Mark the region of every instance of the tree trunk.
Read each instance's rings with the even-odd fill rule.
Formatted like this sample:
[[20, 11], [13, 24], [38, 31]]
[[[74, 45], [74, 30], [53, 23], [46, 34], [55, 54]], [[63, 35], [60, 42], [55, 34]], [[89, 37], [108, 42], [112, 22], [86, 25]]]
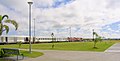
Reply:
[[94, 47], [92, 48], [98, 48], [96, 46], [96, 42], [94, 42]]

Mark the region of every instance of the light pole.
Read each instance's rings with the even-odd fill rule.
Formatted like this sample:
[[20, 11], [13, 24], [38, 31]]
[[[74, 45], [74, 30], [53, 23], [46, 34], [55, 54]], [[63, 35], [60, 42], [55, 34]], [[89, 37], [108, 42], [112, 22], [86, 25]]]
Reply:
[[34, 33], [33, 42], [34, 44], [36, 39], [35, 34], [35, 17], [34, 20]]
[[70, 27], [70, 34], [69, 32], [70, 36], [70, 41], [72, 41], [71, 32], [71, 25]]
[[57, 39], [56, 37], [57, 41], [59, 41], [59, 35], [58, 37], [59, 33], [59, 29], [56, 29], [57, 33]]
[[35, 36], [35, 18], [34, 20], [34, 38]]
[[32, 53], [31, 50], [31, 6], [33, 3], [31, 0], [29, 3], [28, 1], [29, 7], [29, 52]]
[[92, 30], [93, 32], [93, 42], [94, 40], [94, 29]]
[[[52, 39], [52, 43], [53, 43], [53, 39], [54, 33], [51, 34]], [[54, 44], [52, 44], [52, 48], [54, 48]]]
[[70, 28], [70, 38], [71, 36], [71, 26]]

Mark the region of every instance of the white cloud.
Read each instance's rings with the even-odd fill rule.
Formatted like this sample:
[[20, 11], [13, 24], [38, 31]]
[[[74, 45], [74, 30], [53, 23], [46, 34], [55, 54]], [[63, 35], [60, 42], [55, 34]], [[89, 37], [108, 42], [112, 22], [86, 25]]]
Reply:
[[[120, 1], [118, 0], [84, 0], [76, 0], [66, 5], [62, 5], [59, 7], [55, 8], [51, 7], [53, 8], [49, 8], [54, 4], [55, 0], [33, 0], [32, 11], [33, 16], [32, 19], [35, 18], [36, 24], [36, 31], [38, 36], [44, 35], [45, 36], [49, 35], [51, 32], [55, 32], [57, 34], [56, 28], [57, 29], [61, 29], [64, 31], [60, 32], [59, 31], [59, 35], [63, 36], [67, 36], [69, 35], [69, 31], [63, 30], [71, 26], [72, 28], [73, 36], [84, 37], [91, 37], [92, 29], [94, 29], [99, 33], [103, 26], [119, 21], [120, 15], [119, 17], [120, 11], [119, 5]], [[27, 0], [18, 0], [20, 1], [12, 0], [1, 0], [0, 5], [0, 14], [5, 15], [3, 14], [7, 14], [11, 17], [10, 18], [14, 19], [19, 23], [19, 27], [18, 31], [19, 31], [18, 33], [22, 35], [27, 35], [28, 29], [28, 7]], [[103, 35], [109, 37], [111, 36], [107, 35], [105, 35], [109, 33], [103, 33]], [[81, 28], [77, 30], [77, 33], [76, 30], [77, 28]], [[113, 30], [109, 28], [108, 28], [108, 30]], [[45, 9], [42, 8], [44, 7]], [[118, 32], [120, 31], [115, 31]], [[115, 36], [117, 35], [112, 35]], [[33, 29], [33, 26], [32, 27]]]

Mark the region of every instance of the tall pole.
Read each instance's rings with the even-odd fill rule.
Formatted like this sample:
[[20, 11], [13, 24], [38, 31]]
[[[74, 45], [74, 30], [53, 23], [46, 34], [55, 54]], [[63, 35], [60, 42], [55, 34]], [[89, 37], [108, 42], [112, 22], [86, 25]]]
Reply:
[[[57, 33], [58, 34], [58, 32], [59, 34], [58, 29], [56, 29]], [[57, 38], [56, 38], [58, 42], [59, 40], [58, 41], [58, 36], [57, 34]]]
[[34, 38], [35, 36], [35, 18], [34, 20]]
[[71, 36], [71, 26], [70, 28], [70, 38]]
[[28, 2], [29, 6], [29, 52], [32, 53], [31, 50], [32, 49], [31, 42], [31, 4], [32, 6], [33, 2]]
[[70, 41], [72, 41], [71, 32], [71, 25], [70, 28]]
[[34, 20], [34, 33], [33, 42], [34, 44], [36, 39], [35, 34], [35, 17]]
[[54, 33], [51, 34], [52, 38], [52, 44], [53, 42], [52, 47], [53, 48], [54, 48], [54, 44], [53, 39]]
[[93, 32], [93, 42], [94, 40], [94, 29], [92, 30]]

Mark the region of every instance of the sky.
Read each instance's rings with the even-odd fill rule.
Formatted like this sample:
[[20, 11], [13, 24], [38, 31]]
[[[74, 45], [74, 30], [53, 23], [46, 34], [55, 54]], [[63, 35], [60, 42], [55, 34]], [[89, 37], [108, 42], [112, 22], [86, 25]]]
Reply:
[[[100, 36], [107, 38], [120, 38], [120, 0], [31, 0], [33, 1], [32, 8], [32, 34], [34, 37], [34, 20], [35, 22], [35, 36], [42, 36], [46, 37], [51, 36], [51, 33], [54, 33], [55, 37], [69, 37], [71, 33], [72, 38], [73, 37], [78, 37], [87, 38], [91, 38], [92, 36], [92, 32], [93, 28]], [[28, 8], [29, 6], [27, 2], [29, 1], [27, 0], [0, 0], [0, 15], [9, 15], [9, 19], [13, 19], [17, 21], [19, 25], [19, 27], [17, 31], [14, 30], [14, 26], [10, 24], [6, 24], [10, 26], [10, 30], [8, 34], [3, 33], [3, 35], [15, 35], [28, 36], [29, 34], [29, 21], [28, 17], [29, 15], [28, 11], [29, 12]]]

